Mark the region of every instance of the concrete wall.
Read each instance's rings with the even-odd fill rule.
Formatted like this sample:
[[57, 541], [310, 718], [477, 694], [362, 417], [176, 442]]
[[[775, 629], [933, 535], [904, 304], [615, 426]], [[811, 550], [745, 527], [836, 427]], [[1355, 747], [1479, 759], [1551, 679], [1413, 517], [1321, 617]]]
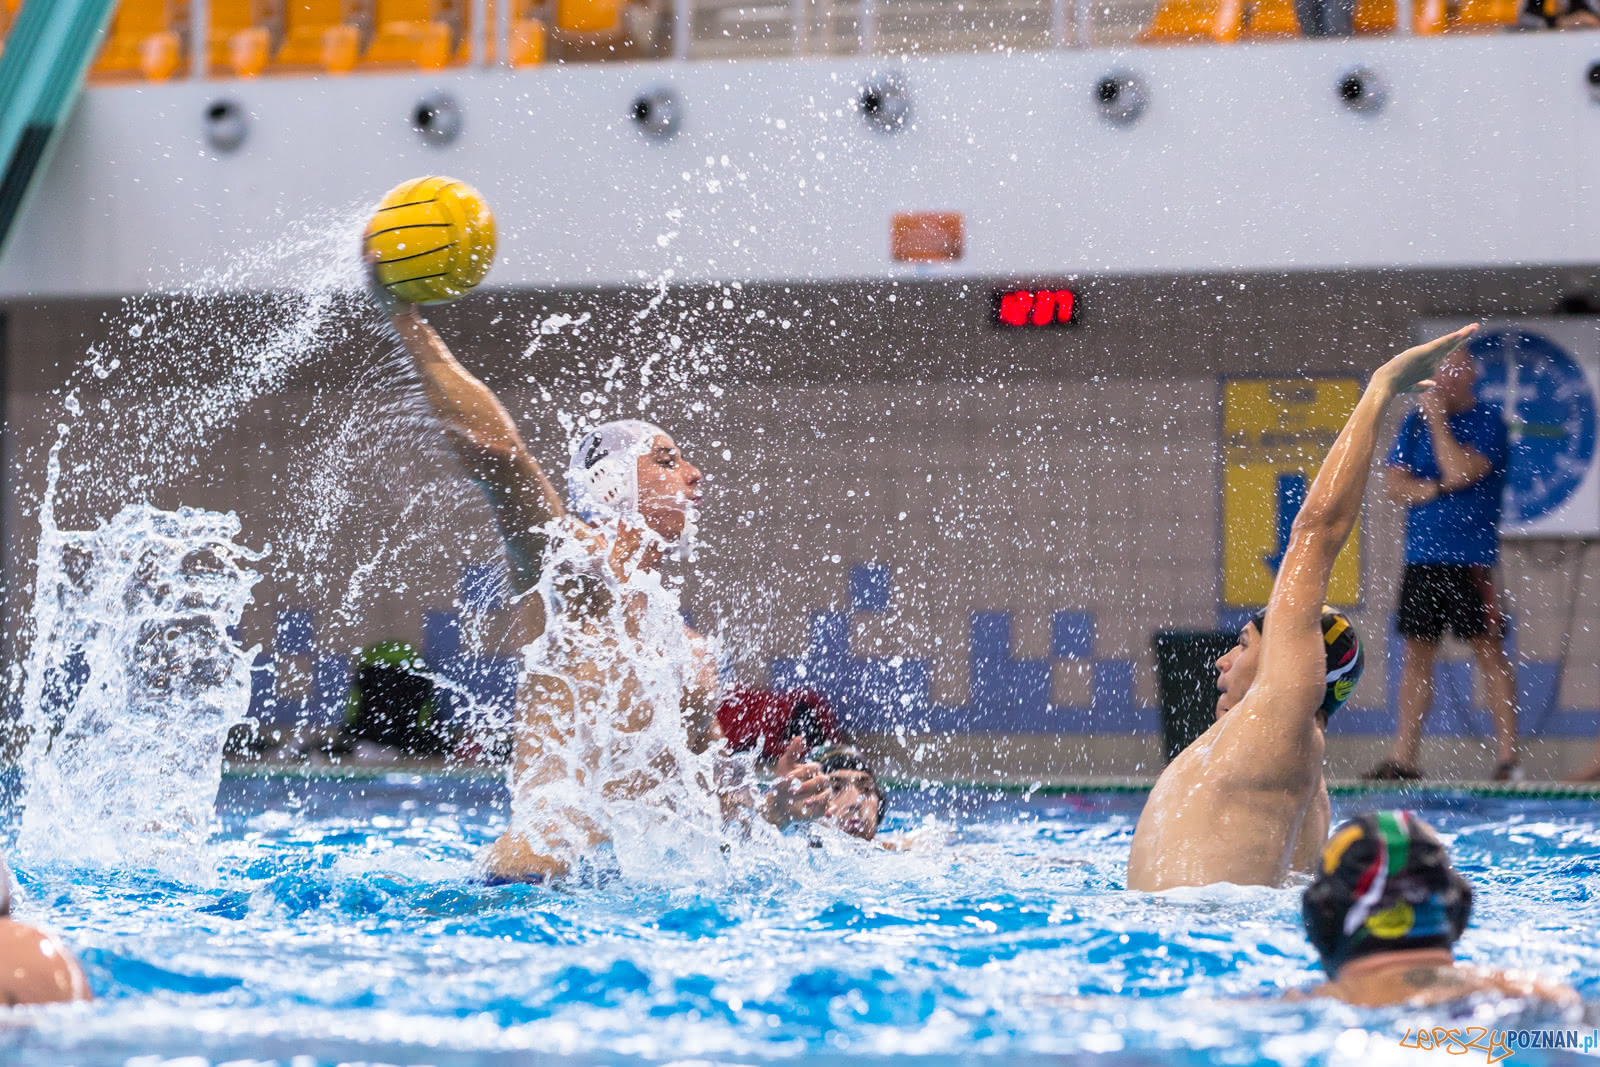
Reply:
[[[669, 427], [710, 479], [703, 560], [688, 573], [687, 601], [696, 624], [721, 635], [736, 680], [821, 683], [857, 730], [880, 735], [911, 770], [944, 776], [1018, 778], [1153, 771], [1159, 765], [1151, 636], [1156, 629], [1230, 626], [1236, 614], [1219, 603], [1219, 400], [1223, 376], [1362, 375], [1409, 341], [1415, 319], [1548, 313], [1574, 281], [1563, 269], [1495, 272], [1190, 276], [1086, 281], [1078, 326], [1034, 333], [1004, 333], [988, 324], [990, 287], [962, 282], [480, 294], [433, 316], [459, 356], [499, 391], [542, 460], [559, 468], [573, 418], [642, 413]], [[248, 544], [273, 546], [243, 636], [263, 647], [263, 715], [335, 715], [352, 650], [385, 636], [420, 641], [441, 667], [493, 701], [508, 682], [503, 613], [492, 590], [499, 545], [486, 509], [440, 446], [401, 363], [358, 304], [315, 292], [275, 301], [18, 304], [7, 309], [7, 633], [21, 632], [44, 455], [59, 420], [70, 424], [58, 507], [65, 525], [98, 521], [130, 498], [239, 511]], [[1585, 755], [1600, 720], [1600, 552], [1593, 543], [1538, 541], [1506, 546], [1505, 572], [1536, 765], [1551, 774]], [[1383, 748], [1396, 669], [1386, 636], [1399, 574], [1401, 514], [1374, 493], [1367, 508], [1358, 623], [1368, 638], [1369, 668], [1330, 754], [1335, 773], [1357, 772]], [[1471, 680], [1453, 650], [1426, 759], [1436, 773], [1482, 776], [1492, 762]], [[591, 317], [580, 327], [555, 327], [555, 314]], [[82, 415], [63, 416], [64, 381]]]
[[[381, 192], [416, 175], [445, 172], [478, 185], [501, 218], [502, 247], [490, 284], [501, 287], [623, 285], [669, 273], [675, 281], [760, 281], [1285, 270], [1591, 263], [1600, 237], [1593, 176], [1600, 172], [1600, 111], [1584, 81], [1595, 50], [1585, 34], [1496, 35], [1304, 41], [1221, 48], [1088, 49], [1029, 54], [594, 65], [410, 75], [188, 82], [91, 89], [81, 101], [0, 265], [0, 296], [94, 296], [222, 283], [228, 288], [283, 289], [299, 283], [297, 264], [238, 264], [237, 251], [266, 240], [309, 243], [322, 234], [351, 242]], [[965, 213], [965, 258], [931, 267], [890, 261], [890, 216], [909, 210]], [[852, 104], [871, 73], [900, 71], [914, 100], [911, 126], [892, 136], [870, 128]], [[1149, 111], [1133, 126], [1115, 127], [1097, 115], [1092, 86], [1116, 69], [1134, 72], [1149, 86]], [[687, 109], [681, 134], [664, 144], [643, 137], [626, 115], [639, 92], [669, 84]], [[439, 88], [454, 95], [465, 119], [461, 138], [447, 147], [426, 143], [410, 125], [418, 100]], [[250, 113], [250, 137], [237, 152], [218, 155], [204, 142], [202, 114], [224, 97]], [[1361, 65], [1386, 82], [1388, 104], [1376, 114], [1355, 114], [1337, 101], [1335, 83]]]

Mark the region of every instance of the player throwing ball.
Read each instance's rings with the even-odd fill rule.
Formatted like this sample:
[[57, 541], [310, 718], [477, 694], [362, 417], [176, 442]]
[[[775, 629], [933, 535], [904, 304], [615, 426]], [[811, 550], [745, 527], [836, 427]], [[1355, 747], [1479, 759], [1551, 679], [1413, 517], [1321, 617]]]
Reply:
[[[698, 635], [683, 625], [674, 601], [663, 612], [654, 572], [672, 547], [689, 541], [700, 500], [701, 474], [663, 430], [641, 420], [618, 420], [598, 426], [575, 442], [567, 469], [565, 498], [543, 472], [499, 398], [458, 362], [413, 302], [443, 303], [459, 296], [483, 279], [494, 247], [492, 218], [473, 189], [449, 178], [426, 178], [391, 190], [367, 229], [364, 248], [373, 293], [410, 357], [428, 404], [466, 471], [487, 497], [503, 539], [516, 613], [513, 636], [531, 662], [519, 677], [511, 772], [511, 825], [482, 859], [488, 880], [545, 882], [565, 876], [618, 834], [617, 811], [625, 812], [622, 829], [635, 830], [637, 807], [654, 808], [681, 833], [739, 818], [754, 800], [747, 791], [718, 780], [719, 762], [702, 774], [701, 758], [716, 760], [722, 734], [715, 715], [720, 681]], [[834, 787], [821, 765], [790, 758], [758, 811], [774, 825], [825, 816]]]
[[1291, 869], [1310, 870], [1329, 832], [1329, 803], [1322, 769], [1327, 716], [1347, 699], [1360, 663], [1360, 645], [1347, 619], [1323, 605], [1332, 568], [1359, 515], [1383, 417], [1395, 398], [1429, 382], [1437, 365], [1478, 330], [1475, 324], [1400, 353], [1377, 370], [1333, 445], [1293, 523], [1291, 538], [1265, 611], [1241, 630], [1238, 645], [1219, 661], [1217, 721], [1167, 766], [1151, 791], [1136, 828], [1129, 858], [1127, 887], [1147, 891], [1220, 882], [1279, 885]]

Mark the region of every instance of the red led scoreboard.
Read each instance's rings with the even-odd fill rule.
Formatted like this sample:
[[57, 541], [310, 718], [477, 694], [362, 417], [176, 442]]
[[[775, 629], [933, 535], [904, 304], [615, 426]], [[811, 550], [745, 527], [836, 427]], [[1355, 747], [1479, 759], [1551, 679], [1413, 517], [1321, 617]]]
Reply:
[[1074, 320], [1076, 307], [1075, 293], [1069, 289], [1013, 289], [996, 291], [994, 298], [995, 322], [1002, 327], [1009, 328], [1045, 327], [1070, 324]]

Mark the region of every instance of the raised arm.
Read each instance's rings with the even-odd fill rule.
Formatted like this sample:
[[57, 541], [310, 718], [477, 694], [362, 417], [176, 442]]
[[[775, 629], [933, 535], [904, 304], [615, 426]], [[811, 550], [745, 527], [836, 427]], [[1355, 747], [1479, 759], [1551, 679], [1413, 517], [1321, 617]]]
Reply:
[[1443, 490], [1439, 482], [1418, 477], [1409, 470], [1398, 466], [1389, 466], [1383, 476], [1384, 491], [1390, 500], [1407, 507], [1412, 507], [1428, 503], [1442, 495]]
[[510, 416], [492, 391], [463, 367], [413, 305], [389, 303], [385, 306], [391, 323], [413, 361], [430, 408], [445, 429], [456, 454], [488, 498], [506, 546], [513, 590], [521, 594], [537, 584], [550, 519], [566, 515], [563, 499], [527, 449]]
[[1256, 682], [1257, 687], [1304, 686], [1319, 697], [1324, 685], [1319, 672], [1306, 677], [1304, 663], [1322, 662], [1320, 617], [1334, 563], [1359, 517], [1376, 446], [1379, 427], [1388, 406], [1398, 396], [1426, 382], [1439, 363], [1478, 329], [1475, 324], [1407, 350], [1389, 361], [1376, 371], [1328, 454], [1292, 526], [1291, 537], [1266, 609], [1264, 641]]
[[1469, 487], [1489, 474], [1492, 468], [1490, 460], [1474, 449], [1461, 443], [1452, 433], [1442, 399], [1430, 393], [1422, 398], [1421, 407], [1433, 443], [1435, 456], [1441, 473], [1439, 484], [1441, 493], [1450, 493]]

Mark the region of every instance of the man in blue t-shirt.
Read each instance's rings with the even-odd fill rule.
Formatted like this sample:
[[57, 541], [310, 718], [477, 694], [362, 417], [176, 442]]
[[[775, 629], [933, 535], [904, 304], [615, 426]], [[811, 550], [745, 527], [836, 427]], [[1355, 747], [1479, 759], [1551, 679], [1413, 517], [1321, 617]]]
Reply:
[[1446, 628], [1472, 645], [1492, 714], [1498, 750], [1495, 781], [1521, 778], [1516, 747], [1517, 718], [1513, 672], [1504, 648], [1504, 624], [1492, 578], [1498, 558], [1501, 499], [1509, 458], [1509, 438], [1498, 408], [1475, 401], [1476, 370], [1471, 356], [1460, 350], [1440, 365], [1434, 385], [1421, 396], [1419, 409], [1405, 417], [1388, 461], [1385, 485], [1388, 497], [1407, 506], [1406, 560], [1395, 626], [1404, 639], [1405, 657], [1399, 695], [1399, 727], [1391, 756], [1366, 775], [1370, 779], [1413, 779], [1421, 777], [1418, 758], [1423, 723], [1434, 697], [1433, 670], [1438, 644]]

